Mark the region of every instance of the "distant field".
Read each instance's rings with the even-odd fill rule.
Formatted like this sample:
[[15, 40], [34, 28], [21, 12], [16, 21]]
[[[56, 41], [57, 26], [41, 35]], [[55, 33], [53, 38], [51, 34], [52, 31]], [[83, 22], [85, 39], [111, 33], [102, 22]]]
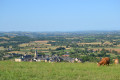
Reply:
[[[118, 52], [119, 54], [120, 52], [120, 48], [104, 48], [105, 49], [111, 51], [113, 50]], [[103, 48], [91, 48], [95, 51], [98, 50], [102, 50]]]
[[[90, 43], [77, 43], [79, 44], [83, 44], [81, 45], [88, 44], [95, 45], [99, 44], [100, 46], [101, 42], [92, 42]], [[110, 44], [108, 45], [113, 44], [108, 41], [107, 41], [102, 44]]]
[[96, 45], [97, 44], [101, 44], [101, 42], [92, 42], [90, 43], [78, 43], [78, 46], [80, 44], [84, 45], [85, 44], [91, 44]]
[[50, 41], [32, 41], [34, 42], [20, 44], [19, 46], [22, 47], [31, 46], [32, 45], [37, 46], [41, 44], [43, 44], [47, 46], [51, 46], [51, 44], [46, 44]]
[[20, 62], [6, 61], [0, 61], [0, 80], [120, 80], [120, 65], [109, 64], [111, 65], [109, 66], [104, 66], [98, 67], [96, 63], [50, 63], [34, 62], [22, 62], [18, 63]]
[[5, 48], [4, 47], [0, 47], [0, 50], [5, 50]]
[[50, 41], [33, 41], [36, 43], [40, 43], [45, 44], [49, 42]]
[[0, 39], [10, 40], [8, 39], [10, 38], [4, 37], [0, 37]]
[[25, 52], [21, 51], [12, 51], [7, 53], [14, 53], [21, 54], [25, 54]]
[[8, 43], [8, 41], [0, 41], [0, 44]]
[[25, 47], [29, 45], [29, 43], [25, 43], [18, 45], [21, 47]]

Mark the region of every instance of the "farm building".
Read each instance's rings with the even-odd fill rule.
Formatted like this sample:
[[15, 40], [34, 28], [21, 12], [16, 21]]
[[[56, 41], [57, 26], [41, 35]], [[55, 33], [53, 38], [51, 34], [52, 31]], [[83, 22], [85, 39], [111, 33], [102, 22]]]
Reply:
[[15, 58], [15, 62], [21, 62], [23, 60], [20, 58]]

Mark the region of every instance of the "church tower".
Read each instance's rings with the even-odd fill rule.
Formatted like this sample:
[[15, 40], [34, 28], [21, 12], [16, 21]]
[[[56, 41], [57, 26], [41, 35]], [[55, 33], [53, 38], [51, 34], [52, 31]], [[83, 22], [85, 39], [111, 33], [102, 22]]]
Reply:
[[35, 53], [34, 58], [35, 59], [38, 57], [37, 50], [38, 49], [35, 49]]

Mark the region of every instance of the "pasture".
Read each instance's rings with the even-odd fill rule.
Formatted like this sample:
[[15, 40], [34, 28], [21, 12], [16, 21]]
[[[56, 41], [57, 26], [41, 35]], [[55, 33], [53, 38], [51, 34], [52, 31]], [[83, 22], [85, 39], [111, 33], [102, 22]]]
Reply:
[[90, 62], [82, 63], [52, 63], [36, 62], [22, 62], [6, 61], [0, 61], [0, 80], [120, 80], [120, 65], [110, 64], [110, 66], [102, 66], [98, 67], [96, 63], [88, 63]]

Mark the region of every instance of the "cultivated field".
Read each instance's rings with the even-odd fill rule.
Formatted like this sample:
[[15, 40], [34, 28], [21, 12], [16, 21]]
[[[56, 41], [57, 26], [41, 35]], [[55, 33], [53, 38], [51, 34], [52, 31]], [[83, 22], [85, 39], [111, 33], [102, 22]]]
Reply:
[[109, 64], [111, 65], [109, 66], [104, 66], [98, 67], [96, 63], [53, 63], [31, 62], [22, 62], [18, 63], [20, 62], [6, 61], [0, 61], [0, 80], [120, 80], [120, 65]]
[[[110, 50], [108, 51], [112, 52], [112, 50], [117, 51], [119, 54], [120, 52], [120, 48], [104, 48], [106, 50]], [[91, 48], [95, 51], [97, 50], [101, 51], [103, 48]]]

